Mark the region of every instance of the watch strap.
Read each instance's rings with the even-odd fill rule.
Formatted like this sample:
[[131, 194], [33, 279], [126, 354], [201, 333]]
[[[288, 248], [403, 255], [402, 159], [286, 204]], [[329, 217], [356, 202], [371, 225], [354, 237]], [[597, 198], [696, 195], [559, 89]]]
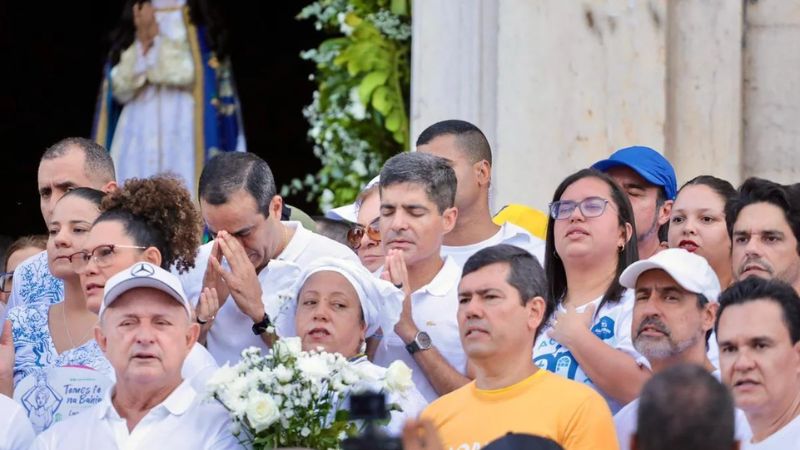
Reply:
[[254, 335], [259, 336], [264, 333], [271, 324], [271, 322], [267, 314], [265, 313], [263, 318], [260, 322], [254, 323], [252, 327], [252, 331]]

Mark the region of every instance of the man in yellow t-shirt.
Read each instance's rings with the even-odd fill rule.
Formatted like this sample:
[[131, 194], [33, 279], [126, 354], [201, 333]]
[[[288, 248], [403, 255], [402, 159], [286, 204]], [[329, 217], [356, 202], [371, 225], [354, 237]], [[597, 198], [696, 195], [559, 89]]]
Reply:
[[544, 270], [529, 253], [514, 246], [501, 244], [481, 250], [467, 260], [459, 286], [458, 324], [461, 341], [476, 376], [474, 381], [434, 401], [422, 414], [422, 418], [431, 420], [437, 428], [445, 450], [477, 450], [509, 432], [532, 434], [552, 439], [568, 450], [617, 450], [618, 446], [611, 414], [604, 399], [589, 387], [537, 368], [532, 362], [532, 345], [545, 320], [553, 311], [555, 302], [546, 300], [546, 285]]

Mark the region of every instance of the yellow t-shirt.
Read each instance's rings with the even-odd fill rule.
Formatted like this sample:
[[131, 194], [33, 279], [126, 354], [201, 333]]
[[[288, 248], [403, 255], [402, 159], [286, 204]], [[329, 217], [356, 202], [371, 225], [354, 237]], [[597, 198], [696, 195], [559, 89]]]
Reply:
[[436, 400], [423, 411], [422, 417], [432, 420], [438, 431], [445, 450], [478, 450], [492, 441], [510, 432], [537, 435], [554, 440], [567, 450], [619, 450], [612, 418], [605, 400], [591, 388], [544, 370], [538, 371], [515, 385], [495, 390], [480, 390], [473, 382]]

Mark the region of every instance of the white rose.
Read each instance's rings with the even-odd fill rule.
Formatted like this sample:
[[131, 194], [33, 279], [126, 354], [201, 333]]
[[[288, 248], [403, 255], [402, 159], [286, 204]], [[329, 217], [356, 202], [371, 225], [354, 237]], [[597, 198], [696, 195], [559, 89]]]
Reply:
[[247, 419], [257, 433], [263, 431], [279, 419], [280, 416], [278, 407], [272, 397], [264, 393], [255, 393], [250, 396], [245, 410]]
[[388, 367], [385, 377], [385, 382], [387, 389], [391, 392], [402, 392], [408, 389], [413, 385], [412, 380], [412, 370], [405, 364], [401, 361], [397, 360]]
[[292, 370], [281, 364], [273, 369], [273, 372], [278, 381], [282, 383], [287, 383], [292, 379], [293, 375]]
[[329, 368], [324, 359], [317, 356], [311, 356], [304, 358], [297, 359], [297, 365], [301, 372], [310, 380], [317, 381], [329, 375], [330, 371]]
[[226, 387], [235, 380], [238, 376], [237, 370], [226, 363], [226, 364], [215, 371], [206, 383], [207, 391], [214, 392]]
[[280, 338], [274, 345], [275, 351], [280, 354], [287, 355], [299, 355], [302, 350], [301, 339], [297, 337]]

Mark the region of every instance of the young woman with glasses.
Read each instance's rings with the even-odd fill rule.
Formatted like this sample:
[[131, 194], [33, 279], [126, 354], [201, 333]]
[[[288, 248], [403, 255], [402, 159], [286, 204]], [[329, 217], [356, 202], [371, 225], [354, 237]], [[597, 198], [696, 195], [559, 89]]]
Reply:
[[626, 196], [610, 177], [592, 169], [584, 169], [566, 178], [555, 191], [548, 221], [545, 264], [549, 287], [548, 322], [534, 345], [534, 362], [540, 367], [593, 387], [606, 398], [613, 413], [638, 396], [640, 390], [650, 373], [645, 359], [633, 349], [631, 334], [633, 292], [625, 290], [619, 283], [619, 276], [626, 267], [637, 259], [637, 246], [632, 209]]
[[[5, 328], [10, 328], [13, 341], [13, 350], [4, 338], [0, 347], [0, 391], [11, 397], [14, 385], [38, 370], [49, 367], [80, 366], [92, 368], [113, 378], [113, 370], [94, 339], [93, 330], [97, 320], [98, 303], [94, 308], [89, 305], [83, 294], [79, 278], [70, 262], [70, 256], [82, 247], [93, 223], [100, 213], [99, 206], [104, 193], [90, 188], [79, 188], [69, 192], [61, 198], [54, 208], [48, 227], [47, 251], [49, 268], [52, 274], [64, 282], [64, 301], [51, 305], [48, 301], [11, 308]], [[13, 383], [9, 376], [9, 367], [13, 367]]]
[[[129, 179], [120, 190], [108, 194], [100, 205], [101, 213], [94, 222], [82, 249], [71, 256], [74, 270], [79, 274], [81, 286], [89, 304], [99, 306], [102, 300], [105, 283], [113, 275], [132, 266], [137, 262], [149, 262], [168, 270], [184, 272], [193, 266], [202, 233], [202, 223], [199, 212], [182, 182], [173, 176], [162, 175], [144, 179]], [[203, 346], [197, 343], [185, 361], [182, 371], [185, 379], [191, 379], [201, 386], [203, 377], [216, 367], [215, 361]], [[207, 288], [201, 295], [195, 318], [206, 332], [218, 308], [216, 293]]]

